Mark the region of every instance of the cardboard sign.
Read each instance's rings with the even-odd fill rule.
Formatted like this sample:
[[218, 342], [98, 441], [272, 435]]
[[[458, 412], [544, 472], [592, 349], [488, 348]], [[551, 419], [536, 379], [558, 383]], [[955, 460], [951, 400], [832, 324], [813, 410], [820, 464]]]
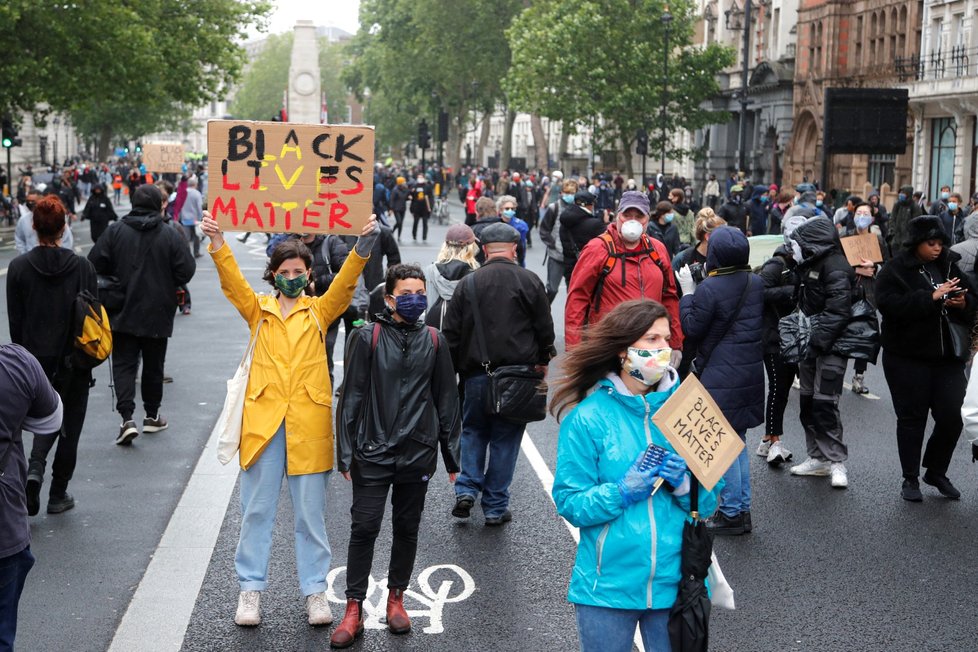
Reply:
[[841, 243], [845, 254], [850, 264], [854, 267], [862, 264], [863, 259], [876, 263], [883, 263], [883, 258], [878, 237], [875, 233], [866, 233], [868, 234], [848, 236], [841, 238]]
[[359, 234], [372, 212], [374, 136], [373, 127], [228, 120], [210, 120], [208, 124], [208, 204], [210, 212], [225, 231]]
[[653, 421], [680, 455], [684, 458], [691, 472], [707, 490], [712, 490], [722, 476], [733, 463], [746, 445], [730, 425], [704, 386], [694, 375], [690, 375], [653, 416]]
[[185, 155], [183, 144], [149, 143], [143, 146], [142, 160], [149, 172], [182, 173]]

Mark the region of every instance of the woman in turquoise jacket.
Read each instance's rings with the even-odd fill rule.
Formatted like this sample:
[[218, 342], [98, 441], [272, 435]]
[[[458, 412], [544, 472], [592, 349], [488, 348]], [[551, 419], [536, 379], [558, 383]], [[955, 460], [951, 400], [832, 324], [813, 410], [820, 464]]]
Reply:
[[[605, 652], [630, 651], [637, 624], [647, 651], [669, 651], [668, 616], [679, 592], [682, 528], [689, 512], [690, 477], [684, 462], [653, 423], [651, 418], [678, 387], [678, 374], [670, 365], [670, 321], [666, 309], [656, 301], [640, 300], [621, 303], [588, 332], [585, 340], [568, 354], [564, 364], [564, 377], [557, 382], [551, 409], [558, 418], [570, 410], [561, 425], [553, 496], [559, 514], [580, 529], [580, 540], [567, 598], [575, 605], [582, 652], [598, 650]], [[669, 450], [660, 464], [643, 471], [639, 466], [650, 443]], [[699, 511], [707, 515], [714, 512], [722, 482], [709, 492], [701, 489]], [[652, 491], [661, 478], [661, 490]]]

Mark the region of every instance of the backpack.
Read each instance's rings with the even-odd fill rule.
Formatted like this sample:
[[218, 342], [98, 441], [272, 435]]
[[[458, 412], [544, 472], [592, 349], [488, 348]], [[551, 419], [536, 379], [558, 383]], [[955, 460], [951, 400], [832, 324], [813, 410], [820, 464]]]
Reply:
[[72, 346], [67, 362], [70, 367], [76, 369], [89, 370], [102, 364], [112, 352], [113, 338], [107, 311], [100, 301], [87, 290], [80, 290], [74, 299], [72, 309], [72, 326], [69, 334]]
[[[598, 237], [604, 242], [607, 250], [607, 257], [595, 286], [593, 298], [593, 312], [600, 312], [601, 298], [606, 279], [614, 269], [621, 258], [648, 256], [659, 269], [663, 278], [663, 290], [667, 289], [670, 283], [669, 278], [658, 252], [654, 247], [651, 237], [646, 234], [642, 234], [642, 242], [646, 248], [624, 252], [618, 252], [611, 234], [605, 232]], [[622, 287], [626, 286], [626, 268], [623, 261], [621, 268], [621, 279]]]

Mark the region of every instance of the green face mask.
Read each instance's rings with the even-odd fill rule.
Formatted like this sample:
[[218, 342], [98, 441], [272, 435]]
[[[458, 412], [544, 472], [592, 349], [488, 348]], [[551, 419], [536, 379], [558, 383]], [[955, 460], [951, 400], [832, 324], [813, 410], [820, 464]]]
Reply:
[[302, 292], [308, 284], [308, 275], [304, 274], [292, 279], [287, 279], [283, 274], [276, 274], [274, 279], [276, 288], [285, 296], [291, 298], [297, 298]]

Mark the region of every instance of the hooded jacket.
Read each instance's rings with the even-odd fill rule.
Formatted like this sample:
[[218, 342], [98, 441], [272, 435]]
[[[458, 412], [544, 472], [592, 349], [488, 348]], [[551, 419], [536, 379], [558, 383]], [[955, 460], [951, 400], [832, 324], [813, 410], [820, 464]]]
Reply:
[[909, 221], [923, 214], [923, 210], [912, 198], [913, 187], [908, 186], [900, 187], [900, 192], [906, 195], [906, 199], [897, 201], [890, 212], [890, 221], [887, 235], [893, 249], [902, 248], [909, 233]]
[[952, 246], [951, 250], [959, 255], [961, 258], [957, 263], [959, 267], [969, 278], [973, 287], [978, 288], [978, 278], [976, 278], [976, 260], [978, 260], [978, 214], [972, 214], [964, 220], [963, 227], [964, 240]]
[[660, 224], [654, 215], [647, 226], [646, 232], [649, 236], [664, 244], [669, 255], [670, 260], [678, 251], [680, 246], [680, 238], [678, 229], [673, 221]]
[[580, 252], [591, 239], [598, 236], [606, 230], [607, 226], [601, 217], [576, 204], [568, 206], [561, 214], [559, 218], [561, 225], [559, 235], [562, 241], [565, 264], [575, 265]]
[[799, 280], [796, 271], [791, 249], [785, 245], [781, 245], [774, 252], [771, 258], [763, 264], [758, 274], [764, 284], [764, 301], [763, 340], [765, 354], [780, 355], [779, 320], [792, 312], [797, 305]]
[[[764, 282], [750, 271], [749, 260], [750, 247], [746, 235], [731, 227], [719, 227], [712, 232], [709, 240], [706, 267], [709, 275], [698, 285], [695, 293], [682, 297], [680, 304], [682, 324], [687, 343], [695, 346], [697, 353], [696, 361], [702, 383], [709, 391], [734, 429], [741, 433], [764, 422], [764, 388], [763, 341], [757, 336], [762, 330], [764, 303]], [[746, 297], [742, 307], [734, 322], [736, 309], [746, 290]]]
[[799, 305], [806, 316], [820, 316], [813, 322], [809, 351], [812, 356], [824, 355], [831, 352], [835, 341], [849, 323], [855, 274], [841, 248], [838, 232], [829, 218], [820, 216], [808, 220], [794, 230], [790, 238], [800, 245], [803, 259], [797, 269], [801, 284]]
[[11, 341], [24, 347], [39, 360], [47, 376], [51, 378], [63, 363], [64, 358], [71, 350], [70, 332], [73, 320], [72, 307], [78, 292], [84, 289], [97, 296], [97, 287], [95, 270], [89, 260], [61, 247], [36, 247], [31, 251], [12, 260], [7, 271], [7, 309]]
[[109, 222], [115, 222], [118, 218], [111, 200], [107, 195], [104, 185], [97, 183], [93, 188], [92, 193], [88, 199], [82, 213], [81, 219], [90, 221], [91, 236], [94, 243], [108, 227]]
[[738, 228], [745, 233], [748, 229], [748, 211], [744, 202], [740, 201], [736, 201], [731, 197], [722, 204], [717, 214], [726, 221], [729, 226]]
[[352, 471], [359, 481], [383, 480], [372, 465], [393, 467], [396, 482], [426, 482], [435, 473], [439, 446], [447, 473], [460, 471], [460, 414], [457, 382], [449, 348], [443, 335], [438, 334], [438, 347], [434, 346], [428, 326], [419, 321], [413, 324], [395, 322], [387, 312], [379, 316], [379, 330], [376, 349], [372, 343], [374, 325], [358, 328], [352, 335], [345, 355], [344, 372], [336, 418], [337, 467], [340, 472]]
[[[646, 500], [624, 508], [616, 483], [652, 442], [675, 452], [651, 418], [678, 387], [678, 375], [671, 368], [665, 381], [654, 391], [643, 396], [630, 395], [616, 375], [599, 381], [592, 392], [571, 411], [561, 424], [552, 494], [559, 514], [580, 529], [580, 539], [568, 591], [568, 601], [577, 604], [623, 609], [662, 609], [671, 607], [676, 601], [681, 574], [680, 569], [683, 527], [690, 508], [689, 494], [678, 496], [664, 488]], [[714, 512], [723, 479], [710, 491], [699, 488], [699, 510], [705, 514]]]
[[474, 270], [470, 265], [460, 260], [453, 260], [442, 263], [433, 263], [424, 270], [428, 298], [430, 303], [425, 317], [425, 323], [441, 330], [449, 304], [460, 281]]
[[748, 209], [750, 216], [749, 230], [752, 234], [759, 235], [767, 233], [767, 227], [769, 206], [760, 199], [769, 193], [769, 186], [761, 185], [755, 185], [753, 188], [751, 198], [748, 204]]
[[164, 223], [162, 216], [162, 198], [154, 186], [146, 186], [146, 193], [142, 194], [142, 186], [135, 194], [132, 211], [120, 221], [111, 225], [95, 244], [88, 257], [98, 274], [116, 277], [124, 288], [125, 298], [122, 309], [118, 314], [110, 315], [113, 331], [141, 337], [166, 338], [171, 336], [177, 303], [176, 288], [190, 281], [195, 273], [196, 263], [184, 240], [177, 231]]

